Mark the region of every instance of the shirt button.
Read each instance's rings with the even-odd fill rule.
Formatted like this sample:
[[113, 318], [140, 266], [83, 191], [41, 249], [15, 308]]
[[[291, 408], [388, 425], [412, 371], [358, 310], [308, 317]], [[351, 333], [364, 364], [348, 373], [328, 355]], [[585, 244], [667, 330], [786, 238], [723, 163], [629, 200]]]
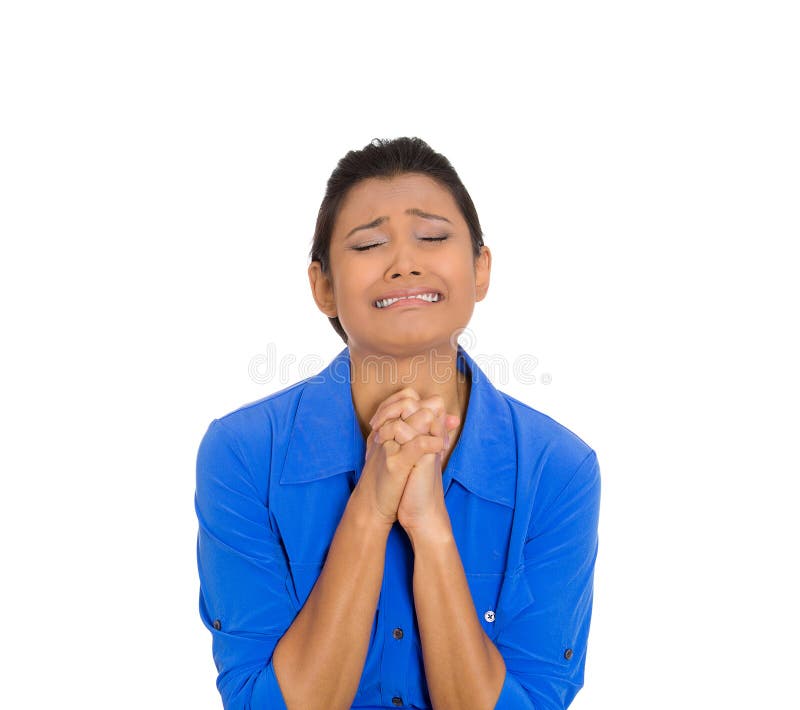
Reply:
[[213, 624], [214, 629], [219, 630], [221, 629], [221, 623], [219, 619], [215, 619], [217, 620], [214, 620], [212, 626]]
[[489, 610], [485, 613], [484, 617], [487, 622], [494, 622], [495, 620], [495, 613], [493, 610]]
[[399, 706], [403, 705], [403, 702], [402, 698], [398, 697], [392, 697], [392, 702], [395, 706]]
[[564, 653], [564, 657], [566, 660], [570, 660], [573, 656], [573, 651], [571, 648], [567, 648]]
[[393, 631], [393, 637], [396, 639], [402, 639], [404, 635], [403, 630], [400, 628], [395, 628]]

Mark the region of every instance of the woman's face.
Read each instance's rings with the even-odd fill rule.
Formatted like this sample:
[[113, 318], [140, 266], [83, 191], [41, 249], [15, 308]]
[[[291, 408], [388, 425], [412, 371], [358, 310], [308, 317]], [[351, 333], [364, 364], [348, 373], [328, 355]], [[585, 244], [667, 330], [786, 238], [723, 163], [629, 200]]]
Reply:
[[[470, 322], [475, 302], [483, 299], [488, 289], [491, 254], [485, 245], [475, 260], [468, 227], [449, 191], [425, 174], [408, 173], [391, 179], [369, 178], [354, 185], [344, 199], [333, 232], [330, 249], [330, 280], [320, 272], [318, 261], [309, 266], [309, 277], [317, 304], [328, 317], [338, 317], [349, 339], [349, 346], [364, 351], [406, 356], [438, 347], [455, 348], [458, 333]], [[389, 306], [379, 307], [376, 302], [408, 289], [436, 294], [437, 302], [429, 302], [415, 298], [404, 298]]]

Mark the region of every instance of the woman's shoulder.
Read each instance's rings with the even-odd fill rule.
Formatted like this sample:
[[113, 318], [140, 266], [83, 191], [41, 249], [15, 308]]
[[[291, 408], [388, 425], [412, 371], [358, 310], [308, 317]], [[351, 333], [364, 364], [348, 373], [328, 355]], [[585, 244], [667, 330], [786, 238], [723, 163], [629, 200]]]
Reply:
[[596, 460], [596, 452], [584, 439], [563, 423], [526, 403], [504, 392], [500, 392], [509, 407], [514, 424], [517, 442], [518, 456], [528, 462], [534, 462], [548, 470], [550, 480], [568, 478], [574, 474], [588, 462]]
[[501, 393], [510, 410], [515, 432], [518, 475], [517, 501], [523, 500], [525, 506], [530, 506], [530, 518], [526, 527], [529, 538], [537, 527], [542, 525], [547, 516], [547, 511], [562, 510], [553, 506], [558, 500], [564, 506], [596, 508], [599, 504], [600, 472], [597, 456], [593, 448], [572, 430], [552, 417], [507, 394]]
[[208, 427], [205, 438], [221, 436], [232, 442], [245, 453], [254, 452], [258, 458], [266, 447], [271, 447], [281, 438], [282, 434], [290, 430], [298, 404], [305, 388], [311, 378], [307, 378], [253, 401], [245, 403], [212, 419]]

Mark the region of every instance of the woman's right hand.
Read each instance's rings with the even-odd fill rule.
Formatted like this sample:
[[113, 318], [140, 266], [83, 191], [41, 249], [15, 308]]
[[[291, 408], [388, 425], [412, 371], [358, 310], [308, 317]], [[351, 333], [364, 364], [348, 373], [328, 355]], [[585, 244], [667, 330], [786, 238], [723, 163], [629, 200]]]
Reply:
[[[397, 521], [397, 512], [408, 477], [415, 464], [425, 455], [441, 452], [445, 445], [445, 430], [443, 400], [437, 395], [423, 401], [413, 388], [408, 387], [393, 394], [381, 403], [373, 420], [383, 422], [377, 431], [372, 431], [368, 437], [364, 467], [356, 489], [364, 498], [364, 503], [375, 520], [390, 527]], [[390, 413], [389, 417], [380, 415]]]

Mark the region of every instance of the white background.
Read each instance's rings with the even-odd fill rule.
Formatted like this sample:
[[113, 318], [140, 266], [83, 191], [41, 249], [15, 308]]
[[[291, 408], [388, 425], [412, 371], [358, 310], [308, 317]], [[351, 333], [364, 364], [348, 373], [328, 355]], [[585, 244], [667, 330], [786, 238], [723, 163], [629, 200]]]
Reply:
[[[2, 329], [2, 535], [3, 707], [219, 708], [209, 633], [200, 623], [195, 555], [194, 469], [197, 446], [210, 420], [315, 372], [344, 346], [311, 299], [306, 273], [311, 235], [326, 180], [340, 157], [374, 138], [417, 134], [453, 162], [476, 204], [494, 258], [491, 289], [471, 322], [473, 357], [534, 355], [552, 383], [524, 384], [510, 374], [494, 384], [565, 424], [597, 450], [603, 474], [600, 547], [586, 681], [573, 709], [797, 707], [797, 510], [797, 262], [800, 143], [798, 21], [790, 2], [335, 3], [282, 7], [261, 3], [161, 2], [5, 2], [0, 15], [0, 197]], [[254, 382], [248, 365], [270, 349], [290, 367], [267, 382]], [[301, 375], [296, 360], [315, 358]]]

